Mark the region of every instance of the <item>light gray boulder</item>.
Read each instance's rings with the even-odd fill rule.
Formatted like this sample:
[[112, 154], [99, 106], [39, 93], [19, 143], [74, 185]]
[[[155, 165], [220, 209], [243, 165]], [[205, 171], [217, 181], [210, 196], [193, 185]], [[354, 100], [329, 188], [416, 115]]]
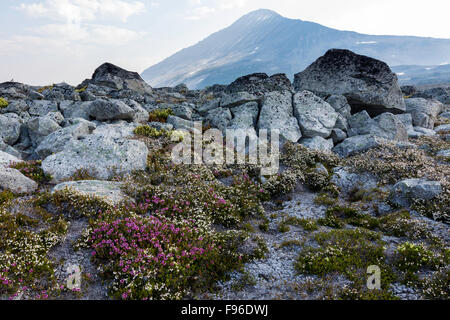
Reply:
[[17, 115], [13, 113], [6, 114], [0, 115], [0, 139], [4, 141], [7, 145], [14, 145], [18, 140], [20, 136], [21, 128], [22, 125]]
[[187, 120], [192, 120], [193, 113], [193, 109], [192, 107], [188, 105], [183, 103], [184, 104], [179, 104], [170, 106], [171, 110], [172, 110], [174, 115]]
[[52, 133], [61, 129], [61, 127], [58, 123], [54, 121], [52, 116], [45, 115], [47, 116], [33, 118], [29, 121], [26, 124], [31, 142], [34, 147], [36, 147], [44, 140], [46, 136], [50, 135]]
[[117, 121], [117, 122], [105, 124], [101, 124], [97, 125], [96, 129], [94, 130], [93, 135], [104, 138], [109, 139], [119, 139], [130, 138], [134, 136], [134, 130], [140, 125], [136, 123], [131, 123], [124, 121]]
[[92, 133], [96, 126], [94, 123], [87, 121], [83, 119], [76, 119], [73, 125], [63, 128], [52, 133], [43, 139], [43, 140], [36, 149], [35, 152], [43, 159], [44, 159], [52, 154], [57, 153], [64, 150], [65, 146], [73, 140], [77, 140], [82, 137], [84, 137]]
[[236, 93], [225, 94], [221, 97], [220, 102], [220, 107], [225, 108], [231, 108], [236, 107], [249, 102], [257, 101], [259, 99], [256, 96], [247, 92], [234, 92]]
[[230, 110], [225, 108], [217, 108], [219, 109], [214, 109], [208, 112], [208, 113], [205, 119], [207, 124], [209, 124], [214, 128], [216, 128], [222, 131], [224, 131], [228, 126], [228, 125], [232, 119], [232, 115]]
[[231, 108], [232, 118], [228, 125], [228, 128], [235, 129], [241, 129], [239, 128], [245, 129], [252, 128], [256, 127], [258, 119], [259, 107], [257, 102], [249, 102], [236, 107]]
[[37, 183], [25, 176], [18, 170], [12, 168], [8, 168], [0, 165], [0, 189], [8, 190], [16, 194], [30, 194], [36, 191], [38, 187]]
[[23, 161], [21, 160], [15, 156], [12, 155], [6, 152], [0, 150], [0, 166], [7, 167], [11, 164], [14, 163], [18, 163]]
[[388, 113], [384, 113], [372, 119], [366, 111], [363, 111], [350, 117], [349, 122], [350, 129], [348, 131], [349, 137], [365, 135], [371, 135], [383, 138], [388, 140], [403, 141], [408, 141], [408, 132], [405, 126], [394, 114]]
[[348, 118], [348, 125], [349, 127], [348, 134], [350, 137], [358, 135], [363, 135], [370, 134], [370, 128], [374, 126], [375, 124], [373, 120], [367, 112], [367, 111], [364, 110], [360, 112], [356, 114], [355, 114]]
[[331, 152], [334, 146], [332, 139], [328, 139], [328, 140], [319, 136], [315, 136], [317, 137], [302, 139], [301, 144], [302, 145], [310, 149], [318, 151], [327, 152]]
[[85, 170], [93, 177], [100, 180], [108, 180], [112, 178], [117, 174], [124, 174], [129, 173], [135, 170], [142, 170], [146, 169], [148, 150], [146, 146], [143, 142], [132, 140], [107, 138], [101, 135], [93, 134], [79, 140], [71, 140], [62, 151], [47, 157], [42, 163], [42, 169], [53, 177], [52, 183], [58, 183], [70, 178], [79, 170]]
[[132, 121], [135, 115], [135, 111], [123, 102], [119, 100], [110, 100], [98, 99], [92, 102], [91, 101], [88, 111], [89, 115], [93, 118], [99, 121], [126, 120]]
[[199, 114], [204, 116], [205, 115], [211, 110], [219, 108], [220, 106], [221, 99], [220, 98], [216, 98], [216, 99], [211, 100], [196, 108], [196, 110]]
[[131, 99], [126, 99], [122, 101], [133, 110], [134, 114], [132, 120], [133, 122], [140, 123], [144, 124], [148, 122], [149, 118], [149, 113], [137, 102]]
[[377, 187], [378, 182], [376, 178], [372, 175], [366, 172], [364, 173], [360, 173], [352, 172], [351, 169], [343, 167], [337, 167], [333, 169], [333, 175], [330, 181], [337, 186], [343, 192], [347, 194], [355, 189], [359, 189], [370, 190]]
[[259, 118], [258, 129], [264, 129], [270, 131], [275, 130], [279, 130], [280, 138], [292, 142], [297, 142], [302, 136], [298, 122], [293, 113], [292, 94], [290, 91], [274, 91], [266, 94], [263, 100]]
[[15, 145], [15, 147], [14, 148], [4, 143], [1, 137], [0, 138], [0, 151], [2, 151], [15, 157], [21, 157], [20, 152], [15, 148], [18, 145]]
[[450, 111], [446, 111], [448, 112], [444, 112], [439, 115], [441, 118], [450, 119]]
[[305, 137], [314, 137], [319, 136], [323, 138], [328, 138], [331, 134], [332, 129], [335, 127], [338, 114], [329, 104], [309, 91], [302, 91], [294, 95], [293, 102], [294, 114], [298, 121], [301, 129], [302, 135]]
[[87, 120], [91, 119], [90, 118], [89, 110], [91, 103], [92, 102], [79, 102], [65, 101], [61, 101], [60, 104], [60, 109], [66, 119], [72, 119], [81, 118]]
[[360, 153], [367, 151], [371, 149], [379, 146], [383, 143], [384, 139], [381, 138], [374, 135], [363, 135], [359, 136], [354, 136], [347, 139], [343, 142], [335, 147], [333, 151], [341, 157], [348, 157]]
[[436, 100], [429, 100], [421, 98], [411, 98], [405, 100], [406, 104], [406, 112], [412, 114], [413, 124], [412, 125], [429, 129], [433, 129], [437, 116], [442, 112], [443, 108], [443, 104]]
[[172, 125], [175, 130], [181, 130], [192, 131], [195, 129], [195, 125], [194, 121], [191, 121], [183, 119], [179, 117], [173, 116], [169, 116], [166, 122], [171, 125]]
[[348, 119], [351, 115], [351, 107], [348, 103], [348, 101], [346, 97], [341, 95], [332, 95], [328, 97], [325, 101], [330, 104], [331, 107], [345, 119]]
[[14, 113], [19, 115], [20, 114], [29, 110], [29, 103], [25, 100], [11, 100], [6, 108], [0, 108], [0, 114], [5, 113]]
[[400, 141], [408, 141], [408, 134], [407, 129], [400, 120], [397, 119], [394, 114], [388, 113], [384, 113], [374, 118], [375, 126], [372, 127], [370, 133], [382, 138], [389, 140]]
[[420, 127], [414, 127], [414, 131], [419, 137], [422, 136], [435, 136], [436, 134], [436, 132], [434, 130]]
[[327, 96], [331, 94], [342, 95], [346, 97], [354, 113], [364, 110], [368, 111], [371, 116], [375, 116], [385, 112], [398, 113], [403, 113], [406, 109], [402, 92], [399, 86], [397, 77], [391, 70], [387, 64], [381, 61], [368, 57], [356, 54], [348, 50], [332, 49], [316, 61], [305, 70], [295, 75], [294, 86], [297, 91], [307, 90], [315, 93], [321, 96]]
[[424, 179], [408, 179], [398, 183], [392, 188], [389, 200], [393, 203], [400, 206], [404, 207], [408, 207], [415, 200], [431, 200], [443, 192], [442, 187], [440, 182], [433, 181], [429, 181]]
[[347, 137], [347, 133], [340, 129], [333, 129], [332, 132], [331, 137], [334, 144], [337, 144], [344, 141]]
[[439, 126], [435, 128], [434, 127], [434, 131], [439, 134], [444, 134], [442, 133], [450, 132], [450, 124], [447, 124]]
[[38, 117], [44, 116], [49, 113], [52, 112], [57, 112], [58, 110], [58, 104], [56, 101], [42, 100], [33, 100], [28, 111], [31, 116]]
[[123, 183], [119, 182], [104, 181], [94, 180], [89, 180], [85, 181], [75, 181], [65, 182], [57, 185], [52, 189], [52, 193], [65, 190], [72, 190], [82, 195], [89, 196], [94, 196], [100, 198], [110, 205], [115, 206], [120, 204], [126, 201], [130, 201], [129, 197], [126, 196], [122, 190]]

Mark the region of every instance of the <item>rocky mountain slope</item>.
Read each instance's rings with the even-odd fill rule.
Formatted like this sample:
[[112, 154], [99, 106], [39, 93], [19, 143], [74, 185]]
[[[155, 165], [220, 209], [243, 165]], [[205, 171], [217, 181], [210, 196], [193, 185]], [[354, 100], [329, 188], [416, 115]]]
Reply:
[[185, 83], [191, 88], [201, 88], [218, 83], [226, 84], [243, 75], [258, 72], [271, 74], [284, 73], [292, 80], [294, 74], [304, 69], [330, 48], [348, 49], [360, 54], [371, 56], [386, 62], [391, 66], [404, 65], [437, 65], [450, 62], [450, 40], [414, 37], [390, 36], [377, 36], [361, 34], [355, 32], [341, 31], [310, 22], [285, 18], [270, 10], [257, 10], [244, 16], [229, 27], [213, 34], [200, 42], [179, 52], [144, 71], [141, 76], [152, 86], [174, 86], [180, 83]]
[[[216, 85], [204, 90], [190, 90], [186, 85], [153, 89], [137, 74], [107, 63], [99, 67], [92, 77], [76, 87], [61, 83], [39, 88], [10, 82], [0, 84], [0, 298], [5, 299], [346, 299], [449, 299], [450, 125], [450, 91], [447, 87], [433, 88], [399, 87], [397, 79], [386, 63], [345, 50], [332, 49], [296, 76], [293, 84], [284, 74], [267, 75], [260, 73], [243, 76], [228, 85]], [[275, 175], [262, 175], [263, 164], [173, 163], [172, 154], [181, 141], [191, 146], [190, 140], [210, 127], [226, 133], [228, 129], [241, 129], [251, 137], [258, 138], [261, 129], [280, 131], [280, 165]], [[368, 266], [378, 266], [381, 272], [381, 288], [371, 290], [366, 286]], [[200, 147], [201, 155], [224, 144], [206, 136]], [[205, 129], [199, 129], [195, 122], [202, 122]]]

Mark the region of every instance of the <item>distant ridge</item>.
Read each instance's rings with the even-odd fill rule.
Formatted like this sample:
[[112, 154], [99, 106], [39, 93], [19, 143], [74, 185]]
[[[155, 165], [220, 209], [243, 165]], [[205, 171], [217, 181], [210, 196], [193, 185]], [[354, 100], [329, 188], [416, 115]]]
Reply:
[[243, 75], [258, 72], [263, 72], [268, 74], [285, 73], [292, 79], [294, 74], [301, 71], [331, 48], [349, 49], [357, 53], [373, 57], [386, 62], [391, 66], [404, 65], [438, 65], [450, 61], [450, 39], [440, 39], [404, 36], [377, 36], [361, 34], [349, 31], [341, 31], [323, 26], [316, 23], [286, 18], [271, 10], [261, 9], [247, 14], [228, 27], [211, 35], [193, 46], [182, 50], [161, 62], [145, 70], [141, 76], [153, 87], [174, 86], [180, 83], [185, 83], [191, 88], [201, 88], [214, 84], [226, 84]]

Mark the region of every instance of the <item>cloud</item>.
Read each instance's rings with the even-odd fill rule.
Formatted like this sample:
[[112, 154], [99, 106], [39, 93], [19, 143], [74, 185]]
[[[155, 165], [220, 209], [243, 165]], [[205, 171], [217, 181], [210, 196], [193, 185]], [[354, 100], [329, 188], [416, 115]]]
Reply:
[[189, 12], [184, 18], [187, 20], [200, 20], [211, 15], [219, 12], [224, 10], [228, 10], [232, 9], [245, 7], [247, 4], [247, 0], [229, 0], [225, 1], [221, 0], [188, 0], [188, 5], [193, 8]]
[[81, 23], [87, 21], [92, 21], [101, 18], [106, 18], [112, 20], [119, 20], [122, 22], [126, 22], [130, 16], [145, 12], [145, 4], [139, 1], [127, 2], [120, 0], [46, 0], [40, 2], [28, 4], [22, 3], [16, 8], [25, 12], [32, 17], [44, 17], [48, 19], [59, 21], [64, 21], [68, 23]]

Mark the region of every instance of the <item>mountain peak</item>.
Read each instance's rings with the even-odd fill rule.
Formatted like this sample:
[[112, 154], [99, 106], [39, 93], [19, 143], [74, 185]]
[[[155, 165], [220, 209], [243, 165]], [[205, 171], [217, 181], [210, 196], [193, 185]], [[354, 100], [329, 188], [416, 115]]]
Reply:
[[268, 9], [259, 9], [254, 11], [253, 11], [241, 17], [238, 21], [260, 21], [269, 19], [274, 18], [281, 18], [282, 16], [276, 12]]

